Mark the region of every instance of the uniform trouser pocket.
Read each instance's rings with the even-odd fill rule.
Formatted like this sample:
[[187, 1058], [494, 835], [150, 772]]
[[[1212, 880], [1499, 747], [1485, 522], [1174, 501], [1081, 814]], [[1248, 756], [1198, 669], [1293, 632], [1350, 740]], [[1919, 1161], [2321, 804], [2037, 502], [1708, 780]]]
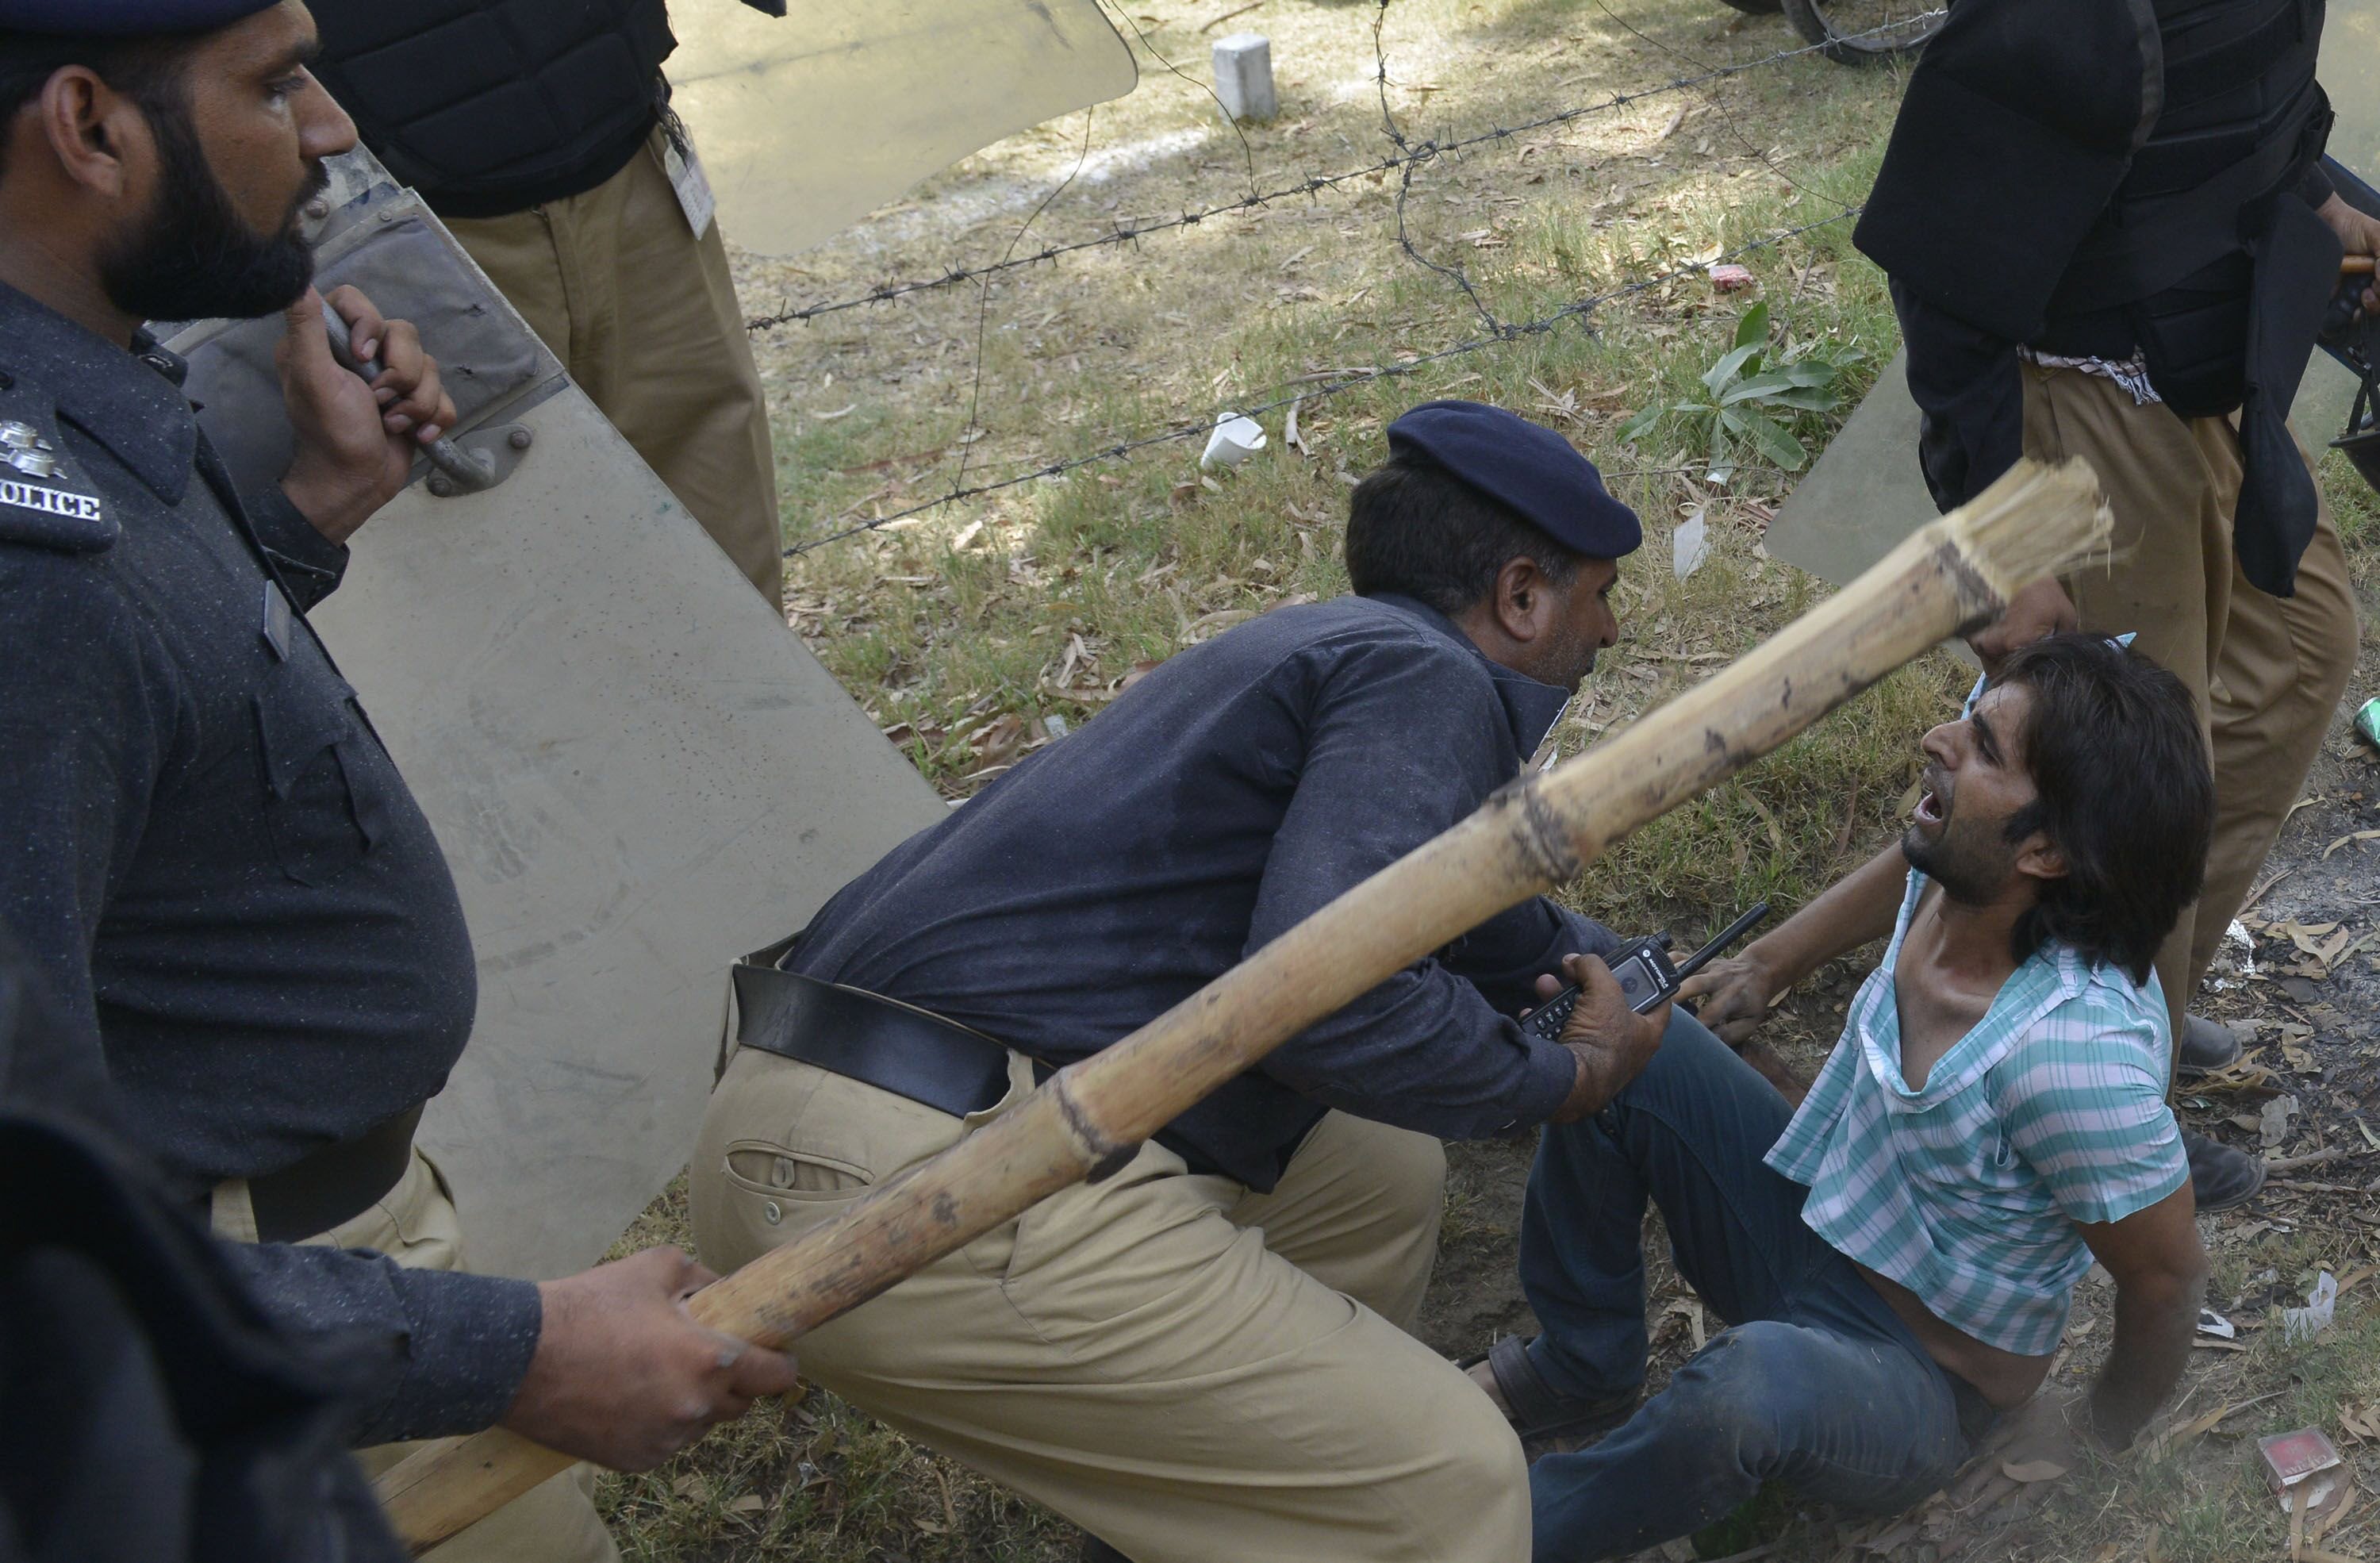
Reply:
[[[886, 1180], [956, 1144], [970, 1129], [1002, 1113], [1034, 1088], [1029, 1064], [1013, 1054], [1009, 1093], [993, 1109], [961, 1119], [807, 1063], [747, 1048], [732, 1058], [710, 1103], [691, 1164], [689, 1200], [698, 1257], [724, 1274], [835, 1218]], [[971, 1263], [994, 1274], [1003, 1270], [1014, 1244], [1014, 1221], [977, 1238], [961, 1251]]]

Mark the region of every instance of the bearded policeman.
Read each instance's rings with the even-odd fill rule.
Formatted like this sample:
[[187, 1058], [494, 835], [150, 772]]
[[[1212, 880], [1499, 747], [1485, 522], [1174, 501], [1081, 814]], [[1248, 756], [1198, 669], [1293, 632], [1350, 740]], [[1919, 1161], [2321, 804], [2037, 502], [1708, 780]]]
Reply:
[[[103, 1060], [134, 1133], [244, 1253], [271, 1310], [298, 1330], [379, 1337], [393, 1348], [354, 1440], [370, 1444], [505, 1425], [550, 1446], [622, 1468], [657, 1463], [708, 1424], [795, 1382], [788, 1359], [699, 1329], [678, 1304], [704, 1273], [667, 1250], [541, 1285], [461, 1273], [454, 1206], [411, 1131], [466, 1043], [476, 1000], [471, 943], [437, 842], [359, 704], [305, 616], [340, 580], [347, 537], [403, 486], [417, 450], [455, 418], [416, 332], [349, 288], [332, 294], [357, 357], [388, 366], [370, 386], [334, 363], [296, 219], [354, 128], [306, 70], [315, 28], [298, 0], [0, 0], [0, 915], [65, 1000], [78, 1044]], [[277, 488], [237, 493], [177, 388], [182, 366], [141, 329], [141, 321], [287, 312], [281, 370], [297, 454]], [[566, 1476], [455, 1542], [453, 1556], [603, 1557], [612, 1548], [583, 1491]]]

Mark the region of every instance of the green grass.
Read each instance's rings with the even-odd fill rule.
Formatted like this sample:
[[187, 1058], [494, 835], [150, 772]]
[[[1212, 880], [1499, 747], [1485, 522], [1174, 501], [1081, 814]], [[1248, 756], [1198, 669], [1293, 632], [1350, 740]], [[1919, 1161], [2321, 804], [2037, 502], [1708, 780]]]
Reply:
[[[1275, 602], [1345, 589], [1337, 551], [1349, 481], [1385, 455], [1384, 425], [1414, 402], [1446, 394], [1500, 402], [1560, 427], [1597, 458], [1648, 522], [1648, 547], [1627, 565], [1622, 646], [1607, 656], [1560, 740], [1572, 751], [1774, 631], [1811, 601], [1810, 580], [1759, 555], [1759, 528], [1791, 477], [1757, 464], [1706, 498], [1712, 560], [1686, 583], [1670, 579], [1667, 535], [1695, 491], [1670, 469], [1689, 458], [1658, 431], [1633, 449], [1613, 435], [1647, 401], [1682, 396], [1724, 347], [1742, 304], [1688, 276], [1602, 307], [1588, 319], [1300, 406], [1305, 456], [1283, 449], [1281, 415], [1267, 418], [1273, 450], [1235, 472], [1201, 478], [1193, 443], [1168, 445], [965, 503], [799, 557], [791, 571], [794, 622], [931, 780], [960, 797], [1050, 729], [1089, 721], [1129, 671]], [[986, 318], [984, 437], [965, 448], [970, 481], [1250, 401], [1322, 370], [1397, 364], [1482, 335], [1483, 324], [1451, 285], [1404, 260], [1392, 245], [1391, 182], [1038, 270], [995, 283]], [[1803, 59], [1597, 118], [1419, 174], [1407, 221], [1425, 252], [1459, 260], [1500, 320], [1537, 320], [1593, 293], [1840, 210], [1865, 189], [1896, 94], [1892, 78]], [[1950, 708], [1962, 681], [1946, 660], [1905, 672], [1826, 729], [1622, 847], [1574, 891], [1609, 921], [1647, 926], [1767, 895], [1789, 908], [1885, 829], [1913, 772], [1913, 736]], [[955, 289], [763, 340], [771, 374], [807, 389], [780, 411], [790, 538], [810, 538], [930, 496], [957, 475], [979, 297]], [[1399, 59], [1443, 53], [1417, 133], [1509, 120], [1690, 68], [1577, 6], [1398, 6], [1390, 11], [1391, 81], [1414, 81]], [[1776, 315], [1779, 346], [1822, 339], [1874, 374], [1895, 341], [1888, 299], [1841, 224], [1746, 258]], [[1382, 150], [1367, 94], [1299, 120], [1292, 111], [1252, 135], [1260, 172], [1350, 165]], [[1276, 59], [1354, 80], [1372, 69], [1367, 11], [1272, 6]], [[1715, 40], [1713, 18], [1641, 2], [1620, 12], [1697, 61], [1755, 56], [1791, 42], [1773, 25]], [[1188, 88], [1153, 72], [1107, 130], [1125, 139], [1168, 100], [1195, 123]], [[1123, 201], [1134, 212], [1191, 204], [1238, 164], [1236, 144], [1210, 140], [1208, 159], [1166, 200]], [[852, 364], [886, 337], [904, 358], [897, 391], [850, 390]], [[1553, 100], [1509, 67], [1512, 55], [1557, 57], [1578, 80]], [[1190, 45], [1189, 7], [1153, 6], [1158, 46]], [[1043, 162], [1061, 175], [1078, 141], [1050, 133]], [[1061, 197], [1036, 236], [1063, 236], [1073, 217]], [[1830, 420], [1805, 414], [1799, 431], [1820, 443]], [[1488, 64], [1478, 81], [1458, 80], [1454, 61]], [[1335, 131], [1335, 156], [1307, 150]]]

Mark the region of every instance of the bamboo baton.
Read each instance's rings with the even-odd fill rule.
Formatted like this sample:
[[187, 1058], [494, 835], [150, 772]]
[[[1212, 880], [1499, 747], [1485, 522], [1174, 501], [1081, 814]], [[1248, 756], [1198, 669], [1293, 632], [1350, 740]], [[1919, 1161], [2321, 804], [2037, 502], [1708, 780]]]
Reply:
[[[2095, 477], [2085, 464], [2021, 462], [1980, 497], [1912, 536], [1853, 583], [1734, 664], [1559, 768], [1500, 791], [1471, 817], [1342, 895], [1132, 1036], [1059, 1072], [1017, 1107], [843, 1213], [696, 1294], [688, 1307], [706, 1326], [772, 1347], [783, 1347], [1054, 1193], [1124, 1158], [1165, 1123], [1291, 1036], [1503, 909], [1569, 880], [1614, 842], [1773, 750], [1890, 672], [1949, 636], [1996, 618], [2016, 588], [2079, 563], [2104, 546], [2111, 525]], [[398, 1531], [418, 1552], [440, 1542], [573, 1463], [571, 1458], [496, 1428], [421, 1449], [381, 1477], [378, 1489]]]

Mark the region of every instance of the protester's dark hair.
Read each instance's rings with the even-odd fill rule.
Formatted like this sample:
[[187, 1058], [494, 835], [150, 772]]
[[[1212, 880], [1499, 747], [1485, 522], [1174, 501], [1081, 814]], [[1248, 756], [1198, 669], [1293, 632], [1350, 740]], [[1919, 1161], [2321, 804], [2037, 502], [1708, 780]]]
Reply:
[[1529, 557], [1557, 588], [1567, 587], [1584, 559], [1509, 508], [1426, 460], [1399, 454], [1365, 477], [1352, 494], [1344, 547], [1345, 562], [1354, 591], [1364, 597], [1391, 592], [1411, 596], [1450, 617], [1475, 604], [1489, 593], [1501, 568], [1518, 555]]
[[2094, 964], [2111, 963], [2145, 984], [2160, 945], [2201, 889], [2214, 820], [2214, 784], [2205, 745], [2190, 695], [2179, 678], [2148, 659], [2095, 634], [2069, 633], [2047, 637], [2010, 655], [1996, 682], [2024, 686], [2032, 697], [2020, 744], [2039, 797], [2007, 821], [2007, 837], [2012, 843], [2039, 830], [2063, 854], [2068, 873], [2043, 884], [2040, 899], [2013, 930], [2020, 962], [2046, 941], [2063, 942]]
[[176, 109], [182, 103], [183, 69], [195, 43], [206, 34], [140, 39], [66, 38], [25, 34], [0, 30], [0, 177], [6, 175], [8, 132], [19, 112], [37, 99], [52, 77], [68, 66], [82, 65], [139, 103], [152, 118], [162, 110]]

